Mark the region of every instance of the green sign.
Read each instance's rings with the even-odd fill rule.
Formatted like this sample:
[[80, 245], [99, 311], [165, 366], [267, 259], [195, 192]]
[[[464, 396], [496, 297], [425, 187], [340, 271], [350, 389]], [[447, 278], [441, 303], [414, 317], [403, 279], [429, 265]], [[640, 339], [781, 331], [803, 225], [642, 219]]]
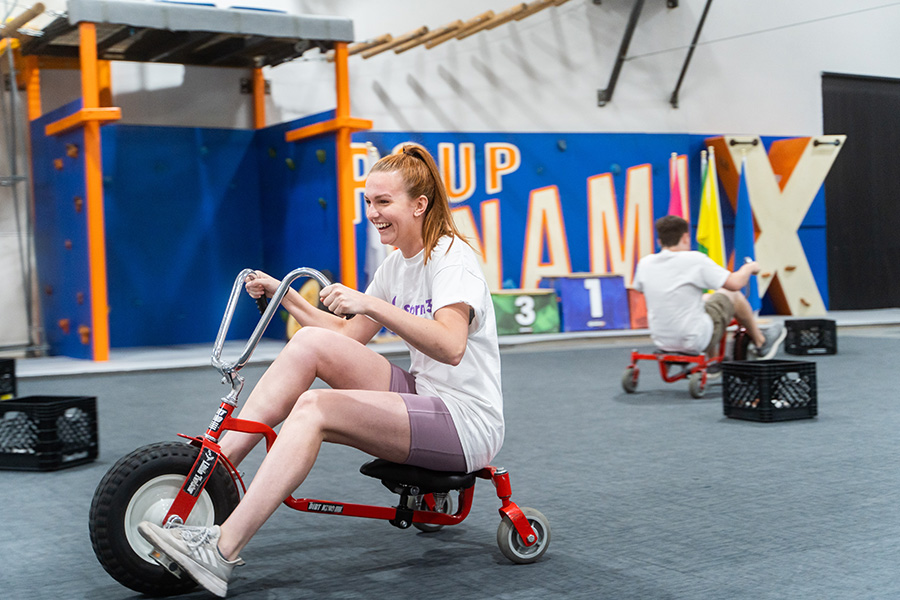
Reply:
[[497, 323], [498, 334], [503, 335], [533, 333], [552, 333], [559, 332], [560, 328], [559, 310], [556, 293], [551, 290], [530, 291], [514, 290], [509, 290], [492, 294]]

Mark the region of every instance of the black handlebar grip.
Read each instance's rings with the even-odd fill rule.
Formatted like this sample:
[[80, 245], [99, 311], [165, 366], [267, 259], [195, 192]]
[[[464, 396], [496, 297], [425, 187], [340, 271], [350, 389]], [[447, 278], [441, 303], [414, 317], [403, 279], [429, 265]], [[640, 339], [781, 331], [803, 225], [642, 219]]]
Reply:
[[263, 295], [256, 299], [256, 303], [260, 314], [264, 313], [269, 303], [268, 298], [264, 295]]
[[323, 305], [324, 310], [329, 313], [347, 320], [351, 319], [356, 316], [356, 314], [338, 315]]

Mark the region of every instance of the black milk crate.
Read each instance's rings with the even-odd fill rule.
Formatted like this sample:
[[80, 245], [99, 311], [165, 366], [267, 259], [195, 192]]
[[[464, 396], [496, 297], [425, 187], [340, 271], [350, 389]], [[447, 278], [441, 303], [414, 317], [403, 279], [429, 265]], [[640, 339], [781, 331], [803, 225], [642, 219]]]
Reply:
[[98, 451], [96, 397], [57, 396], [31, 396], [0, 402], [0, 469], [49, 471], [86, 463], [96, 459]]
[[837, 338], [835, 321], [824, 319], [795, 319], [785, 321], [787, 333], [784, 346], [785, 352], [794, 355], [829, 354], [835, 354], [837, 350]]
[[816, 363], [807, 361], [775, 360], [733, 361], [723, 363], [723, 395], [724, 413], [726, 417], [763, 422], [782, 421], [816, 417], [817, 410]]
[[7, 400], [15, 397], [16, 394], [15, 359], [0, 359], [0, 400]]

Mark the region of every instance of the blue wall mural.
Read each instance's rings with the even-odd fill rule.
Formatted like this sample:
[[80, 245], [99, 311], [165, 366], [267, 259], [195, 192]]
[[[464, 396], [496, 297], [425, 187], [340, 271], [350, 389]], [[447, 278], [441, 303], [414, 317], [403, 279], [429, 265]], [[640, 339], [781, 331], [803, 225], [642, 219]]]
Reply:
[[[301, 265], [339, 273], [334, 135], [292, 143], [284, 142], [285, 131], [333, 117], [332, 111], [256, 131], [116, 125], [102, 127], [111, 347], [119, 347], [211, 342], [215, 337], [233, 279], [242, 268], [260, 268], [278, 277]], [[421, 143], [435, 155], [442, 167], [455, 209], [487, 256], [495, 250], [494, 288], [536, 287], [541, 277], [563, 266], [571, 272], [627, 271], [643, 252], [656, 250], [652, 221], [668, 212], [671, 153], [683, 156], [692, 225], [697, 223], [701, 174], [699, 158], [706, 136], [670, 134], [428, 133], [362, 132], [352, 138], [358, 147], [369, 141], [383, 156], [405, 141]], [[73, 197], [83, 194], [84, 172], [76, 168], [54, 169], [54, 158], [65, 158], [66, 143], [79, 144], [78, 132], [50, 139], [43, 135], [43, 125], [79, 108], [73, 104], [33, 122], [34, 172], [38, 229], [37, 246], [40, 286], [53, 291], [42, 297], [46, 328], [53, 353], [88, 357], [76, 336], [61, 334], [60, 319], [83, 320], [89, 302], [77, 303], [77, 291], [87, 292], [87, 261], [64, 249], [65, 239], [77, 246], [84, 243], [84, 215], [73, 214]], [[820, 190], [798, 233], [827, 306], [824, 192]], [[253, 303], [246, 303], [237, 313], [230, 337], [245, 338], [258, 318]], [[365, 283], [366, 222], [362, 217], [357, 225], [357, 261], [360, 285]], [[727, 251], [731, 250], [734, 215], [724, 193], [720, 193]], [[284, 327], [275, 322], [267, 334], [283, 338]], [[360, 189], [365, 168], [361, 162], [358, 171]], [[359, 216], [365, 214], [359, 193]]]

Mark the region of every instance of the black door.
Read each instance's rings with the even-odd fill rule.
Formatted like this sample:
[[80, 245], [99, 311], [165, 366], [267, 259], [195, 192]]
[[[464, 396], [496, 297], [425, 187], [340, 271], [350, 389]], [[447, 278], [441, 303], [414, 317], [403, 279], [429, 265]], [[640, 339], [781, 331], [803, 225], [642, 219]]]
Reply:
[[847, 140], [825, 181], [830, 310], [900, 307], [900, 80], [829, 73], [824, 73], [822, 78], [824, 134], [847, 134]]

